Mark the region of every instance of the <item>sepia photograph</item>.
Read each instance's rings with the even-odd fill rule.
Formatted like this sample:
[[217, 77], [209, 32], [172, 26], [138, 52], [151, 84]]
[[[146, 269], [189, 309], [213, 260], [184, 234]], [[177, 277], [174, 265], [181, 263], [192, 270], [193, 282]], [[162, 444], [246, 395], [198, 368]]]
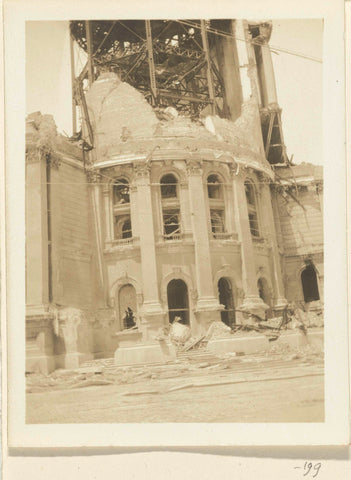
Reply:
[[[49, 22], [26, 22], [26, 419], [27, 423], [242, 422], [324, 422], [323, 285], [323, 173], [321, 145], [323, 19], [295, 20], [187, 19], [183, 20], [129, 20]], [[279, 89], [285, 94], [294, 82], [296, 95], [289, 107], [291, 145], [285, 140], [284, 105], [280, 103]], [[286, 62], [298, 68], [300, 79], [287, 77]], [[297, 34], [301, 37], [294, 51], [283, 47]]]
[[55, 0], [26, 6], [20, 1], [8, 1], [4, 11], [6, 135], [6, 313], [3, 347], [7, 362], [4, 382], [7, 386], [9, 447], [24, 448], [287, 445], [343, 444], [348, 437], [347, 406], [346, 186], [343, 118], [343, 54], [342, 9], [334, 10], [329, 0], [319, 8], [306, 5], [291, 12], [268, 0], [267, 8], [224, 1], [220, 7], [178, 2], [166, 7], [157, 1], [141, 8], [139, 0], [117, 7], [114, 2], [79, 2], [57, 10]]

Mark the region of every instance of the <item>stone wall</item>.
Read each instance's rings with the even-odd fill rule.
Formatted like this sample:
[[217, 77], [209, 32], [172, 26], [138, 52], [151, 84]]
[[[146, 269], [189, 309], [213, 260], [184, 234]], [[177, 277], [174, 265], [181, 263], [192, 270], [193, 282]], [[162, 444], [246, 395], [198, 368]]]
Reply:
[[53, 302], [62, 305], [83, 308], [88, 308], [92, 306], [93, 295], [92, 290], [92, 257], [93, 243], [90, 208], [87, 179], [83, 169], [63, 162], [57, 170], [52, 172], [52, 178], [53, 184], [51, 190], [52, 213], [51, 218], [52, 227], [53, 275]]

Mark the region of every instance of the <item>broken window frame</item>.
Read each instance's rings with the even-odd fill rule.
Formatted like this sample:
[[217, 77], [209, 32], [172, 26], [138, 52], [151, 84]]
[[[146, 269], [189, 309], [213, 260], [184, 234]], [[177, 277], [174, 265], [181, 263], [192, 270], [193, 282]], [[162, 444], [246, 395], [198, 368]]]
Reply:
[[246, 180], [244, 184], [248, 213], [249, 226], [252, 237], [257, 239], [261, 238], [259, 219], [257, 206], [257, 202], [256, 189], [254, 185], [250, 180]]
[[220, 209], [216, 208], [217, 209], [210, 209], [210, 214], [211, 228], [212, 234], [215, 239], [217, 238], [221, 238], [225, 231], [224, 209]]
[[[173, 172], [169, 172], [162, 175], [160, 182], [160, 193], [162, 217], [161, 221], [162, 223], [162, 235], [163, 241], [178, 241], [182, 239], [181, 216], [179, 197], [179, 180]], [[173, 230], [170, 229], [170, 225], [165, 220], [170, 216], [176, 216]], [[165, 187], [169, 186], [173, 188], [169, 192], [165, 194]], [[164, 182], [165, 178], [169, 181]]]
[[217, 240], [225, 238], [228, 236], [226, 229], [226, 217], [224, 193], [223, 182], [222, 178], [216, 173], [212, 173], [207, 176], [206, 184], [207, 190], [207, 195], [209, 208], [210, 224], [211, 233], [213, 238]]
[[[124, 178], [119, 178], [117, 179], [116, 179], [113, 185], [113, 205], [116, 206], [130, 204], [130, 188], [128, 180]], [[124, 190], [124, 193], [122, 193], [122, 190]]]
[[[180, 212], [179, 209], [166, 209], [168, 210], [163, 210], [162, 214], [163, 222], [163, 236], [164, 240], [179, 240], [181, 236]], [[166, 223], [172, 220], [172, 219], [176, 219], [174, 223]], [[171, 229], [168, 227], [174, 227]]]

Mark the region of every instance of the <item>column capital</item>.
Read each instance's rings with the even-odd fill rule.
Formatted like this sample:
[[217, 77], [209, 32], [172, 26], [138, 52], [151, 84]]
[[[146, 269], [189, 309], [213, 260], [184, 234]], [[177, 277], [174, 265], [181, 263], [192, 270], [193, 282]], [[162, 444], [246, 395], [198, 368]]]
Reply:
[[87, 173], [87, 178], [89, 183], [95, 184], [99, 184], [101, 180], [101, 175], [99, 171], [97, 170], [87, 170], [86, 175]]
[[191, 158], [186, 160], [186, 164], [187, 174], [190, 175], [201, 175], [203, 174], [202, 163], [203, 163], [202, 160], [198, 159]]
[[240, 168], [239, 164], [234, 160], [232, 162], [227, 164], [228, 166], [229, 173], [231, 177], [232, 178], [233, 178], [239, 174]]
[[151, 168], [150, 164], [145, 162], [140, 162], [142, 163], [137, 163], [133, 164], [133, 168], [134, 172], [136, 178], [148, 177], [150, 173]]

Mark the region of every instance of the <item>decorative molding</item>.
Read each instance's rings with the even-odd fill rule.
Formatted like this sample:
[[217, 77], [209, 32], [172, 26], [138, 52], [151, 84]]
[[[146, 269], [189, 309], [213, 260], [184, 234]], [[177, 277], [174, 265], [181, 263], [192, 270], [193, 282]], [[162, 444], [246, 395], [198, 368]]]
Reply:
[[150, 164], [146, 163], [147, 162], [143, 162], [141, 163], [134, 163], [133, 166], [134, 173], [135, 177], [140, 178], [147, 177], [150, 175], [150, 171], [151, 169]]
[[25, 154], [26, 163], [30, 164], [35, 163], [39, 163], [41, 160], [41, 156], [39, 150], [36, 148], [27, 148]]
[[57, 170], [61, 164], [61, 157], [53, 153], [49, 153], [51, 154], [43, 154], [46, 155], [46, 160], [49, 166]]
[[228, 165], [228, 169], [231, 177], [233, 178], [239, 175], [240, 169], [241, 169], [238, 163], [234, 160], [232, 161], [234, 162], [226, 164]]
[[190, 175], [201, 175], [203, 174], [202, 165], [203, 164], [202, 160], [194, 159], [195, 158], [191, 158], [187, 160], [186, 161], [186, 166], [187, 174]]
[[101, 176], [99, 171], [97, 170], [88, 170], [86, 171], [88, 182], [91, 183], [96, 184], [100, 183], [102, 177]]

